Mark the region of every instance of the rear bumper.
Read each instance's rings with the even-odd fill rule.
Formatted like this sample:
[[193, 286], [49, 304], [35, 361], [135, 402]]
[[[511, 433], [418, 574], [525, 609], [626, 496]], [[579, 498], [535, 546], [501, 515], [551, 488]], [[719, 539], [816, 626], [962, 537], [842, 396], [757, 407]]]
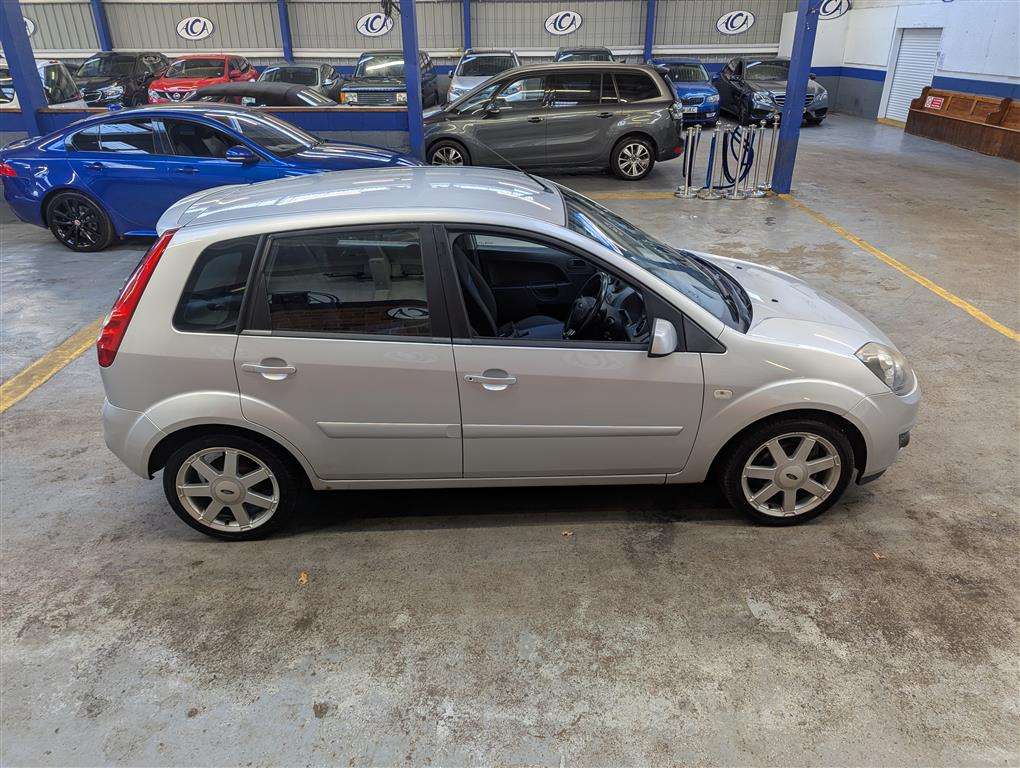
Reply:
[[24, 184], [18, 179], [4, 178], [3, 182], [4, 198], [16, 216], [22, 221], [39, 226], [45, 227], [39, 198], [25, 194]]
[[921, 395], [919, 386], [915, 384], [913, 391], [901, 396], [890, 392], [865, 398], [850, 411], [851, 420], [861, 426], [867, 449], [866, 467], [859, 468], [859, 478], [870, 479], [889, 468], [909, 442], [909, 434], [916, 421]]
[[104, 437], [107, 447], [135, 474], [147, 479], [151, 477], [148, 471], [148, 459], [152, 449], [165, 433], [149, 420], [144, 413], [117, 407], [104, 400], [102, 414]]

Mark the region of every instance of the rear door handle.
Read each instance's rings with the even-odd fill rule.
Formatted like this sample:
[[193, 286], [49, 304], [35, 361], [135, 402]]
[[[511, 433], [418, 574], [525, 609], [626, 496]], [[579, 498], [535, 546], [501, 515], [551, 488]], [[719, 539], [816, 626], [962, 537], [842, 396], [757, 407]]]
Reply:
[[198, 173], [198, 169], [194, 167], [177, 167], [173, 170], [178, 173], [189, 174], [194, 174]]
[[258, 373], [268, 380], [276, 381], [285, 379], [296, 372], [296, 367], [289, 365], [267, 365], [256, 363], [242, 363], [241, 368], [244, 371], [250, 373]]
[[93, 171], [97, 171], [101, 170], [105, 167], [103, 163], [97, 161], [95, 162], [90, 162], [85, 165], [86, 169]]
[[464, 376], [465, 382], [481, 384], [487, 391], [502, 391], [517, 383], [517, 377], [510, 375], [503, 371], [486, 371], [482, 374], [468, 374]]
[[600, 118], [609, 118], [613, 116], [615, 114], [612, 112], [603, 112], [596, 115]]
[[541, 117], [533, 116], [535, 117], [531, 117], [526, 120], [530, 123], [538, 123], [542, 122], [542, 118]]

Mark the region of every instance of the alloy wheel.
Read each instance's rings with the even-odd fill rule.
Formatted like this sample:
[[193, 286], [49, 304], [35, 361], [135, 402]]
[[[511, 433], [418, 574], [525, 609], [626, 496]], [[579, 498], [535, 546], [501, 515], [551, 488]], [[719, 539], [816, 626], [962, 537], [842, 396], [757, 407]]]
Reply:
[[816, 508], [832, 495], [838, 487], [842, 472], [839, 454], [833, 444], [821, 436], [805, 432], [794, 432], [773, 438], [752, 451], [741, 472], [741, 485], [746, 501], [760, 513], [775, 517], [789, 517], [804, 514]]
[[625, 175], [632, 178], [641, 176], [648, 170], [651, 160], [651, 156], [647, 146], [639, 142], [632, 142], [624, 145], [619, 154], [618, 165], [621, 172]]
[[432, 160], [432, 165], [461, 166], [465, 164], [463, 155], [456, 147], [450, 146], [442, 146], [433, 153]]
[[174, 481], [178, 499], [190, 516], [203, 525], [215, 530], [234, 533], [253, 530], [269, 521], [280, 505], [279, 485], [275, 476], [266, 464], [252, 454], [236, 448], [212, 447], [200, 449], [183, 462]]
[[48, 213], [56, 235], [64, 244], [73, 249], [87, 248], [97, 245], [102, 238], [103, 222], [101, 212], [88, 200], [75, 196], [65, 196], [56, 201]]

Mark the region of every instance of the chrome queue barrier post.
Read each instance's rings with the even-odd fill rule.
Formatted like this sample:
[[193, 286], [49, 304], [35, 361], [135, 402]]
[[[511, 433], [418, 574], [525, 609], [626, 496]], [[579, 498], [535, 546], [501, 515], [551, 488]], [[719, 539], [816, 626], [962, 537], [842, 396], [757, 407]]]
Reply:
[[758, 198], [766, 196], [767, 192], [759, 182], [760, 178], [761, 169], [763, 162], [766, 158], [761, 154], [764, 147], [765, 140], [766, 120], [761, 120], [755, 130], [754, 159], [755, 159], [753, 184], [745, 185], [745, 191], [749, 197]]
[[746, 159], [746, 155], [748, 142], [748, 137], [750, 126], [740, 129], [740, 149], [738, 155], [738, 163], [728, 200], [739, 200], [746, 199], [747, 196], [741, 188], [743, 182], [741, 177]]
[[697, 191], [693, 189], [692, 183], [700, 141], [701, 126], [689, 126], [685, 132], [685, 154], [683, 162], [684, 183], [676, 189], [675, 196], [682, 199], [689, 199], [697, 196]]
[[779, 117], [779, 112], [773, 112], [766, 169], [767, 179], [760, 189], [767, 194], [772, 190], [772, 183], [774, 171]]
[[708, 186], [698, 191], [697, 195], [700, 199], [711, 200], [721, 199], [723, 195], [717, 190], [721, 187], [723, 153], [722, 128], [717, 125], [713, 130], [713, 137], [710, 145], [709, 158], [710, 162], [709, 168], [715, 178], [707, 177]]

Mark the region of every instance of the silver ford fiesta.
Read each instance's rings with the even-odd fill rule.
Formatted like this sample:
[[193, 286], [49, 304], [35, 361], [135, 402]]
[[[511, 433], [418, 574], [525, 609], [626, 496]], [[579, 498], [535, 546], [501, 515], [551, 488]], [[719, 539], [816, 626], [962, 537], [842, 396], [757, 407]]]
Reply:
[[598, 484], [685, 484], [717, 477], [729, 503], [760, 523], [783, 525], [808, 520], [831, 507], [851, 484], [882, 475], [908, 441], [921, 394], [911, 368], [885, 335], [857, 312], [777, 269], [668, 247], [598, 204], [553, 183], [514, 172], [479, 168], [410, 167], [333, 173], [204, 191], [176, 203], [159, 221], [160, 237], [128, 281], [105, 323], [97, 348], [106, 394], [103, 416], [107, 445], [136, 474], [148, 478], [161, 471], [168, 503], [185, 523], [212, 536], [238, 540], [263, 535], [295, 516], [303, 489]]

